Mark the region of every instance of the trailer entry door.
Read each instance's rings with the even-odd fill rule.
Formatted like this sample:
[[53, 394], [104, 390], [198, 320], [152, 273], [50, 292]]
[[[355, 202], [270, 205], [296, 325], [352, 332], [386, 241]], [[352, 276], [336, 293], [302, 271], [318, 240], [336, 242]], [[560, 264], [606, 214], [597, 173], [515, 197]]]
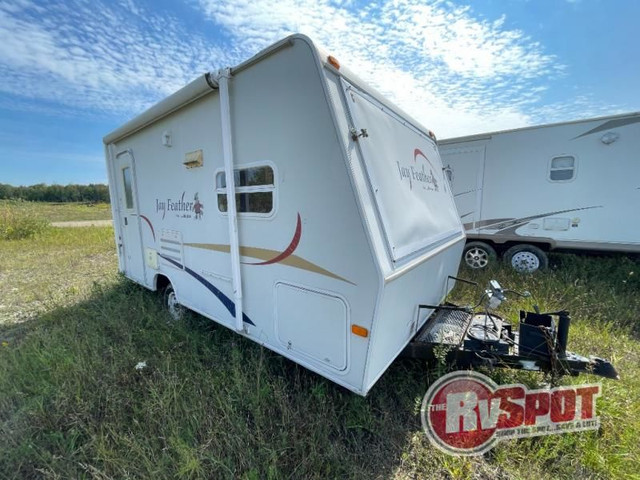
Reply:
[[114, 220], [119, 222], [120, 232], [120, 246], [124, 263], [124, 272], [126, 276], [134, 280], [144, 283], [144, 273], [143, 254], [139, 219], [137, 191], [136, 187], [134, 158], [130, 151], [126, 150], [116, 155], [116, 181], [118, 196], [118, 212], [119, 218]]
[[482, 197], [485, 157], [485, 146], [483, 141], [477, 145], [460, 148], [451, 148], [445, 145], [440, 148], [440, 152], [443, 163], [450, 173], [450, 184], [461, 219], [467, 230], [475, 228], [476, 222], [480, 221], [482, 201]]
[[462, 227], [442, 165], [435, 142], [407, 121], [369, 95], [343, 80], [343, 87], [353, 126], [353, 135], [358, 135], [357, 140], [382, 224], [392, 260], [396, 262], [420, 250], [431, 249], [462, 234]]

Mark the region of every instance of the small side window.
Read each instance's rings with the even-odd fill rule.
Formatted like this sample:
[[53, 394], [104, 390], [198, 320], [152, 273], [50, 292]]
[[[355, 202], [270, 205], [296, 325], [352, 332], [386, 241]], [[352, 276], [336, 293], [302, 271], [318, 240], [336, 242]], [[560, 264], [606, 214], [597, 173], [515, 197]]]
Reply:
[[572, 156], [560, 156], [552, 158], [550, 165], [549, 176], [549, 180], [556, 182], [565, 182], [573, 180], [575, 178], [576, 166], [576, 159]]
[[130, 167], [126, 167], [122, 169], [123, 179], [125, 198], [125, 209], [134, 209], [133, 201], [132, 180], [131, 169]]
[[[234, 179], [236, 195], [236, 207], [238, 213], [254, 214], [264, 216], [272, 214], [274, 206], [274, 196], [275, 186], [273, 169], [269, 166], [259, 166], [234, 170]], [[227, 212], [226, 177], [225, 172], [217, 172], [216, 179], [217, 203], [220, 212]]]

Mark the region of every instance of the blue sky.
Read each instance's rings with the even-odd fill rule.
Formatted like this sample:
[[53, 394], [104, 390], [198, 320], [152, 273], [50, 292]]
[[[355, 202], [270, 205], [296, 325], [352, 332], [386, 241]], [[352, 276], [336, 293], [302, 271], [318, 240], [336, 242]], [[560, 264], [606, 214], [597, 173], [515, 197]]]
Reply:
[[22, 184], [107, 182], [101, 140], [104, 135], [206, 71], [234, 65], [289, 33], [300, 32], [308, 35], [442, 138], [523, 126], [640, 110], [640, 56], [638, 28], [640, 0], [476, 0], [472, 2], [402, 0], [367, 2], [351, 0], [241, 0], [228, 3], [220, 0], [167, 0], [57, 1], [0, 0], [0, 183]]

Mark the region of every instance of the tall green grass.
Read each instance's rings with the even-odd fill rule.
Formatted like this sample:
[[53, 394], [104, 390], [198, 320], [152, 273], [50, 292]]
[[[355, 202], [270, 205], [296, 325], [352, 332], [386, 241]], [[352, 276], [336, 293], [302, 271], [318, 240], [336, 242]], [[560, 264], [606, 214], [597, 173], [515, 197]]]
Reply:
[[[594, 353], [613, 360], [621, 373], [621, 382], [603, 380], [603, 394], [596, 404], [602, 425], [599, 431], [508, 441], [479, 458], [466, 459], [447, 456], [431, 446], [420, 428], [419, 405], [430, 382], [447, 367], [399, 358], [364, 399], [194, 313], [178, 324], [170, 322], [158, 296], [108, 272], [115, 269], [115, 259], [100, 265], [105, 277], [95, 277], [89, 291], [80, 287], [93, 264], [78, 263], [67, 299], [57, 299], [30, 321], [0, 325], [0, 478], [214, 478], [271, 479], [290, 478], [635, 478], [640, 471], [640, 447], [637, 437], [640, 430], [640, 346], [637, 315], [640, 306], [637, 262], [623, 257], [554, 256], [555, 268], [537, 275], [521, 276], [500, 267], [488, 272], [460, 272], [482, 284], [497, 276], [506, 287], [531, 291], [536, 298], [507, 302], [500, 313], [509, 317], [537, 302], [544, 311], [567, 307], [574, 315], [568, 348], [580, 353]], [[112, 240], [92, 229], [78, 229], [61, 240], [95, 256], [113, 250]], [[539, 385], [547, 380], [538, 374], [497, 370], [485, 372], [498, 381]], [[453, 301], [470, 304], [477, 297], [472, 287], [464, 286], [453, 292]], [[600, 381], [595, 377], [563, 378], [564, 383]], [[9, 265], [8, 274], [18, 278], [22, 271]]]
[[49, 225], [47, 220], [33, 211], [27, 211], [19, 207], [22, 202], [16, 201], [5, 201], [0, 206], [0, 240], [13, 240], [31, 238], [35, 237], [45, 232]]
[[112, 228], [49, 228], [42, 234], [32, 238], [7, 241], [0, 241], [0, 324], [7, 322], [23, 321], [61, 305], [69, 305], [75, 303], [91, 288], [91, 283], [95, 280], [102, 281], [115, 278], [117, 260]]
[[[411, 367], [403, 365], [395, 375], [397, 395], [361, 398], [248, 341], [193, 314], [185, 323], [171, 325], [157, 298], [124, 280], [112, 286], [98, 286], [86, 301], [42, 315], [37, 324], [6, 329], [0, 334], [12, 339], [0, 351], [0, 410], [0, 473], [18, 478], [41, 475], [66, 477], [89, 476], [120, 478], [281, 478], [369, 476], [376, 471], [388, 477], [405, 444], [407, 432], [419, 428], [413, 415], [414, 403], [424, 388], [415, 382], [415, 372], [404, 379], [398, 373]], [[144, 361], [148, 367], [137, 371], [134, 366]]]
[[88, 202], [66, 203], [36, 202], [20, 200], [0, 200], [0, 211], [4, 210], [8, 210], [18, 215], [24, 215], [41, 218], [45, 219], [50, 222], [77, 221], [102, 220], [107, 220], [111, 219], [111, 208], [110, 204], [104, 203], [86, 203]]

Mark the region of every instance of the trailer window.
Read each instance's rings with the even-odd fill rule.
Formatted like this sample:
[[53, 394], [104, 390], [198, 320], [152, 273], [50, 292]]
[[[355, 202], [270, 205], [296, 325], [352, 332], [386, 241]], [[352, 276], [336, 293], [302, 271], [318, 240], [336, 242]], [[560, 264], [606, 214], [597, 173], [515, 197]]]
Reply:
[[125, 205], [126, 209], [133, 209], [133, 199], [132, 184], [131, 167], [125, 167], [122, 171], [123, 175], [123, 179], [125, 198]]
[[[270, 214], [273, 210], [273, 197], [275, 188], [274, 175], [273, 169], [267, 165], [234, 170], [234, 179], [236, 194], [236, 207], [238, 213], [266, 215]], [[217, 173], [216, 178], [216, 185], [218, 209], [222, 212], [227, 212], [226, 177], [226, 173], [222, 171]]]
[[559, 182], [572, 180], [575, 176], [575, 168], [576, 166], [575, 157], [571, 156], [558, 156], [560, 157], [555, 157], [551, 160], [549, 176], [550, 180]]

